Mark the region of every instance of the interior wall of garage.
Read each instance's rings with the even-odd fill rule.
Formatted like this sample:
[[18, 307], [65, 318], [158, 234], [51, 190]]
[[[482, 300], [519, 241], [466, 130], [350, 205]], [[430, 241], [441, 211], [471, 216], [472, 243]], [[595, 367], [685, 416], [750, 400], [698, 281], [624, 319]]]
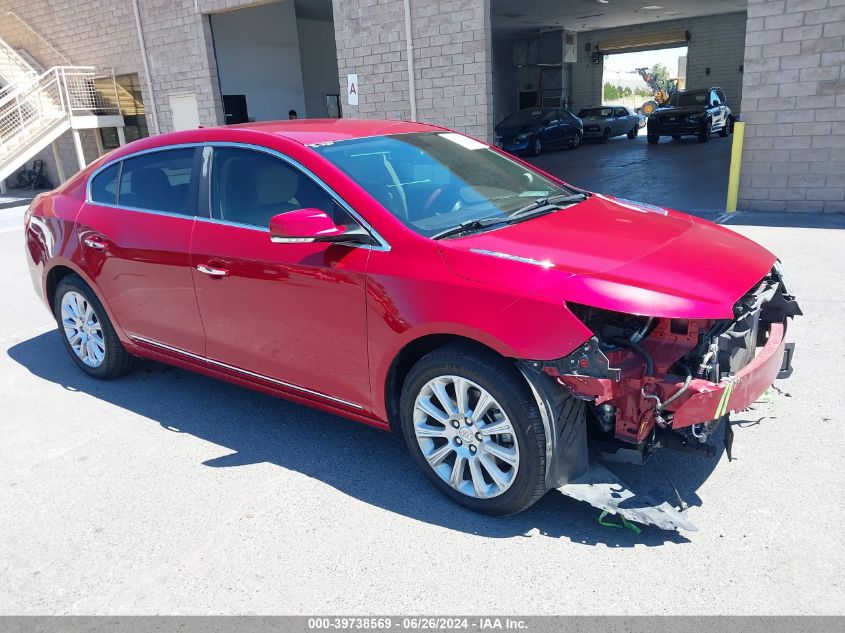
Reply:
[[257, 121], [287, 119], [290, 108], [306, 115], [298, 31], [294, 2], [282, 2], [210, 15], [221, 93], [225, 95], [245, 95], [249, 117]]
[[312, 118], [321, 118], [327, 116], [325, 95], [339, 94], [338, 66], [333, 21], [297, 18], [297, 25], [300, 53], [302, 82], [305, 104], [305, 115]]
[[717, 85], [724, 90], [731, 108], [739, 112], [741, 103], [742, 75], [741, 67], [744, 59], [746, 14], [743, 12], [635, 25], [610, 29], [582, 32], [578, 34], [578, 61], [572, 65], [572, 84], [573, 110], [602, 103], [603, 59], [597, 64], [592, 63], [591, 54], [584, 51], [585, 44], [589, 43], [593, 51], [597, 43], [601, 41], [630, 36], [655, 34], [669, 31], [688, 30], [691, 35], [688, 51], [687, 70], [687, 88], [707, 88]]
[[514, 40], [506, 37], [494, 37], [492, 45], [493, 73], [492, 77], [494, 124], [498, 124], [506, 115], [518, 108], [518, 93], [519, 89], [518, 78], [518, 70], [513, 63], [513, 52]]

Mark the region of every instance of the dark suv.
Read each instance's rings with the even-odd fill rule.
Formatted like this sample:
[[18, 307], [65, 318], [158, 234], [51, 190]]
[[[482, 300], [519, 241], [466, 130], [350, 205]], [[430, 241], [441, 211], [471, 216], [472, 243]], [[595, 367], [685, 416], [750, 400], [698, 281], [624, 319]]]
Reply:
[[673, 93], [667, 102], [652, 113], [647, 122], [647, 139], [650, 144], [657, 144], [661, 136], [671, 136], [674, 140], [686, 135], [693, 135], [698, 137], [699, 142], [708, 142], [710, 133], [717, 132], [724, 138], [731, 132], [733, 120], [724, 92], [719, 88], [715, 87], [708, 89], [684, 90]]

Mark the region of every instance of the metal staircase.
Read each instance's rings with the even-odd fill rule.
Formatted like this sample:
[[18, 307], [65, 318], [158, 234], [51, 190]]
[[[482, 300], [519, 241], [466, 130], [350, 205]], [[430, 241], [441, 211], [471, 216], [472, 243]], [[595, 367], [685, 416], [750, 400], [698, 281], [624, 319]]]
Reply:
[[102, 127], [122, 127], [124, 122], [120, 112], [118, 89], [112, 70], [100, 71], [93, 67], [77, 66], [55, 66], [39, 74], [26, 60], [7, 44], [0, 39], [0, 78], [5, 84], [0, 90], [0, 182], [5, 180], [68, 130], [74, 131], [74, 140], [80, 165], [84, 167], [84, 157], [78, 130]]

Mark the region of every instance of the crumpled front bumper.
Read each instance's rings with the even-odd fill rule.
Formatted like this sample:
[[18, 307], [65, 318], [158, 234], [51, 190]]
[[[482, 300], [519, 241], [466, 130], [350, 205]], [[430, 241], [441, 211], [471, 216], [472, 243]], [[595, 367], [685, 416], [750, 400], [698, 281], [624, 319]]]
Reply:
[[[690, 384], [686, 392], [689, 396], [680, 400], [674, 409], [674, 403], [666, 408], [673, 414], [672, 428], [681, 428], [698, 423], [717, 419], [730, 412], [748, 409], [773, 383], [784, 365], [787, 326], [785, 322], [770, 324], [768, 339], [752, 361], [732, 376], [725, 378], [717, 384], [706, 380], [695, 379]], [[667, 391], [670, 393], [680, 388], [681, 383], [670, 387]]]

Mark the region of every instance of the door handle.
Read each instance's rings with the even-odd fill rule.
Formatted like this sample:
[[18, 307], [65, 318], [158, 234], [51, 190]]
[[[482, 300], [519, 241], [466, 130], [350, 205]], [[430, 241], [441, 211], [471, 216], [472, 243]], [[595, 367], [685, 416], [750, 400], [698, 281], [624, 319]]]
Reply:
[[105, 242], [101, 240], [96, 238], [88, 237], [83, 240], [84, 244], [94, 250], [101, 251], [106, 250], [107, 246]]
[[201, 264], [200, 264], [195, 267], [200, 272], [206, 274], [213, 277], [223, 277], [228, 275], [229, 271], [225, 269], [220, 268], [216, 268]]

